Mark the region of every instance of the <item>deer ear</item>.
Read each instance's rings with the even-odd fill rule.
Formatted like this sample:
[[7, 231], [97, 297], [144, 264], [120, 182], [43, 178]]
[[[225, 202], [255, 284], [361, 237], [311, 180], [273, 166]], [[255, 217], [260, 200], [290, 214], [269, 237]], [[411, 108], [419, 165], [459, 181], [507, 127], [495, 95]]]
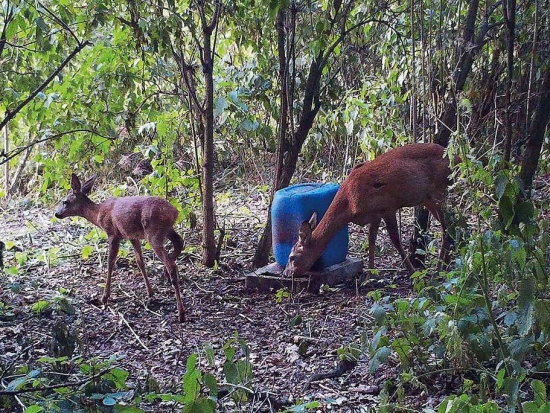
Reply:
[[73, 191], [74, 194], [81, 192], [81, 183], [77, 175], [73, 173], [72, 172], [71, 179], [71, 187]]
[[313, 227], [312, 229], [311, 222], [306, 221], [303, 221], [299, 229], [299, 243], [303, 245], [307, 245], [309, 242], [311, 238]]
[[317, 213], [315, 210], [312, 215], [309, 221], [309, 224], [312, 231], [316, 228], [317, 224]]
[[86, 195], [90, 192], [97, 177], [97, 175], [95, 174], [87, 180], [82, 186], [81, 192]]

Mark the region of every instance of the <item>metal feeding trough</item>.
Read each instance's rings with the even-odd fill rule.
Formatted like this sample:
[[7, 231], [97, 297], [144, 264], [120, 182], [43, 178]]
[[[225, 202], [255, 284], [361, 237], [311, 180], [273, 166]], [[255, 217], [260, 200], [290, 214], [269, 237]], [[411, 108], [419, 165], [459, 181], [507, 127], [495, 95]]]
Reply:
[[347, 225], [338, 232], [330, 242], [322, 255], [314, 264], [311, 271], [307, 272], [303, 277], [297, 278], [283, 277], [282, 272], [287, 262], [291, 249], [298, 239], [299, 228], [303, 221], [309, 220], [313, 213], [317, 212], [318, 220], [321, 220], [339, 188], [339, 184], [308, 183], [291, 186], [277, 191], [274, 197], [271, 213], [272, 219], [272, 240], [275, 262], [246, 275], [246, 288], [264, 292], [275, 291], [281, 288], [287, 288], [293, 291], [306, 290], [312, 292], [317, 292], [322, 284], [331, 286], [348, 282], [361, 272], [363, 265], [362, 260], [347, 258], [349, 235]]

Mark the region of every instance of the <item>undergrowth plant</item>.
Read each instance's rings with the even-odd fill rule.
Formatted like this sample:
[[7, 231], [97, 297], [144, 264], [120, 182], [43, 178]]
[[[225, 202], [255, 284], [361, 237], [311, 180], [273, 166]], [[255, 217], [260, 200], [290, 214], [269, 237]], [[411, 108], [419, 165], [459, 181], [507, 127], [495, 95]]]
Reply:
[[[218, 355], [209, 344], [202, 352], [189, 354], [180, 387], [170, 392], [161, 392], [159, 383], [149, 376], [145, 382], [131, 383], [130, 373], [120, 366], [120, 359], [113, 356], [103, 360], [95, 358], [87, 360], [73, 355], [75, 339], [62, 323], [54, 328], [54, 335], [58, 336], [57, 357], [41, 357], [33, 365], [9, 366], [0, 366], [0, 378], [7, 383], [0, 392], [0, 409], [21, 410], [27, 413], [52, 412], [113, 412], [136, 413], [151, 411], [150, 408], [195, 413], [215, 413], [223, 399], [230, 400], [235, 412], [249, 409], [261, 392], [255, 391], [253, 384], [253, 368], [248, 345], [236, 335], [225, 343]], [[314, 401], [305, 403], [299, 401], [294, 405], [289, 405], [284, 412], [306, 412], [319, 406], [319, 402]], [[222, 373], [221, 382], [211, 371], [217, 371], [217, 361], [221, 361]]]
[[397, 299], [380, 291], [371, 293], [374, 303], [370, 311], [377, 325], [367, 349], [370, 355], [369, 370], [374, 373], [392, 354], [398, 357], [401, 373], [379, 411], [399, 411], [404, 386], [426, 388], [439, 380], [454, 382], [452, 395], [439, 391], [442, 401], [435, 410], [439, 413], [460, 412], [535, 412], [550, 412], [545, 387], [549, 383], [548, 338], [550, 331], [550, 290], [547, 252], [550, 244], [548, 222], [538, 219], [533, 203], [525, 197], [514, 171], [501, 171], [498, 160], [492, 160], [489, 165], [467, 162], [468, 195], [474, 197], [474, 221], [468, 236], [459, 245], [453, 270], [430, 277], [423, 273], [414, 278], [416, 296]]

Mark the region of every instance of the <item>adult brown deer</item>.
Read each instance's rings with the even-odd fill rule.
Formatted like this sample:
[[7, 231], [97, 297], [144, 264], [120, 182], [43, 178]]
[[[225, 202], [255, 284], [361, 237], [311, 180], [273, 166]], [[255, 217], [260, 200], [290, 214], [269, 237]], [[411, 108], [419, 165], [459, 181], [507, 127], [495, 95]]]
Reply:
[[[71, 177], [71, 185], [72, 191], [55, 212], [56, 218], [64, 218], [72, 216], [81, 216], [104, 230], [108, 237], [109, 250], [107, 279], [101, 303], [106, 304], [110, 296], [111, 278], [119, 248], [122, 239], [130, 239], [136, 254], [136, 261], [144, 279], [149, 297], [153, 297], [153, 291], [146, 272], [141, 249], [140, 240], [145, 239], [149, 242], [153, 250], [164, 264], [163, 275], [170, 280], [175, 292], [179, 321], [183, 322], [185, 317], [179, 289], [178, 275], [175, 261], [183, 249], [183, 239], [175, 231], [173, 227], [178, 215], [177, 209], [164, 199], [150, 196], [135, 196], [115, 198], [111, 198], [97, 204], [90, 200], [88, 196], [97, 177], [96, 174], [82, 184], [77, 176], [73, 173]], [[173, 251], [168, 253], [163, 244], [167, 238], [173, 243]]]
[[447, 229], [442, 208], [444, 203], [450, 170], [448, 157], [444, 157], [444, 149], [441, 145], [429, 144], [411, 144], [396, 148], [381, 155], [372, 161], [357, 165], [344, 181], [321, 221], [317, 225], [317, 217], [315, 212], [309, 221], [304, 221], [300, 227], [298, 240], [292, 249], [284, 272], [286, 276], [300, 276], [309, 270], [322, 253], [330, 240], [343, 226], [350, 222], [360, 225], [370, 224], [369, 237], [369, 268], [374, 268], [374, 248], [380, 222], [384, 219], [392, 243], [400, 254], [409, 273], [413, 274], [415, 270], [400, 242], [396, 217], [397, 210], [403, 207], [424, 205], [442, 225], [442, 244], [439, 258], [441, 262], [448, 262], [449, 256], [445, 233]]

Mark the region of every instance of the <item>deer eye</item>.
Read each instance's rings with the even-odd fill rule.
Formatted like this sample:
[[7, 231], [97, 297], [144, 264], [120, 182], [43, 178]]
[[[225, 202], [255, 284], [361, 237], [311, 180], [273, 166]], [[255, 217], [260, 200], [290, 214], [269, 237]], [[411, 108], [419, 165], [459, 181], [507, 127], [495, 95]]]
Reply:
[[66, 206], [70, 203], [66, 200], [64, 200], [62, 203], [63, 206]]
[[374, 188], [377, 189], [379, 189], [386, 185], [384, 182], [375, 182], [374, 184]]

